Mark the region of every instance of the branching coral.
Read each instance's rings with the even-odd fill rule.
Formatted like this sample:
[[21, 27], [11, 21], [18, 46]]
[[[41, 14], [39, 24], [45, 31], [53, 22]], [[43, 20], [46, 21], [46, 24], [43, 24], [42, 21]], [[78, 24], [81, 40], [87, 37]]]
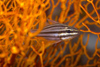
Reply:
[[[47, 66], [54, 67], [62, 67], [73, 66], [71, 67], [80, 66], [99, 66], [100, 62], [100, 50], [98, 46], [100, 43], [99, 44], [100, 36], [100, 31], [96, 32], [95, 30], [92, 30], [90, 26], [92, 26], [99, 27], [95, 29], [98, 30], [100, 29], [100, 17], [99, 13], [100, 7], [100, 0], [57, 0], [0, 0], [0, 67], [49, 67]], [[76, 38], [75, 38], [72, 40], [68, 41], [64, 41], [55, 45], [54, 46], [55, 41], [51, 41], [47, 40], [42, 37], [36, 37], [37, 34], [39, 34], [46, 24], [46, 19], [48, 18], [52, 20], [52, 19], [57, 21], [58, 19], [59, 23], [65, 23], [69, 25], [70, 26], [74, 26], [79, 29], [82, 33], [81, 35]], [[95, 44], [91, 44], [91, 45], [95, 45], [94, 50], [95, 48], [94, 54], [93, 52], [92, 56], [89, 55], [87, 47], [90, 39], [91, 34], [96, 35], [97, 35], [97, 38]], [[54, 17], [56, 18], [53, 18], [54, 15], [52, 14], [58, 10], [60, 10], [59, 14]], [[84, 41], [85, 34], [89, 34], [85, 37], [87, 37], [86, 43], [82, 42]], [[33, 29], [37, 29], [34, 33], [30, 30], [35, 30]], [[85, 56], [87, 60], [82, 60]], [[58, 7], [59, 8], [56, 11], [55, 9]], [[83, 61], [87, 62], [85, 63], [81, 62]], [[49, 22], [50, 24], [53, 22]]]

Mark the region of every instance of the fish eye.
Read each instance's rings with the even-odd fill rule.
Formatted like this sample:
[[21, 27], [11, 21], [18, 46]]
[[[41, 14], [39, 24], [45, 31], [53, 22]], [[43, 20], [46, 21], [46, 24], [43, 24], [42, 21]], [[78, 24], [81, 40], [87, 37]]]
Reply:
[[69, 30], [66, 32], [71, 33], [71, 31]]

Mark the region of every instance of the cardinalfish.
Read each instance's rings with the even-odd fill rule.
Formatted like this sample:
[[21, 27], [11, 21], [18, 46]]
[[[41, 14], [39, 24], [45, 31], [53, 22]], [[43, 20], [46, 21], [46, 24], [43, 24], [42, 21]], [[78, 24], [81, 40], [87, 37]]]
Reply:
[[47, 18], [48, 21], [53, 22], [55, 23], [56, 22], [56, 23], [57, 24], [49, 25], [45, 27], [44, 28], [37, 36], [38, 37], [43, 37], [48, 40], [58, 40], [56, 41], [68, 40], [72, 39], [81, 33], [79, 33], [80, 31], [79, 30], [73, 27], [69, 26], [65, 24], [61, 24], [57, 22], [52, 20], [48, 19]]

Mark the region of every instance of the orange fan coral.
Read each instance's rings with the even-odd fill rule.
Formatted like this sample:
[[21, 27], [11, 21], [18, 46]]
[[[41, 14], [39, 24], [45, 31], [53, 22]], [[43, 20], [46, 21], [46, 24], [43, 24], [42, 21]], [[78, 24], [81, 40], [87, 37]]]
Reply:
[[[100, 41], [100, 0], [0, 0], [0, 67], [65, 67], [69, 66], [71, 67], [82, 66], [86, 67], [87, 66], [97, 66], [99, 67], [100, 59], [100, 45], [99, 47]], [[48, 18], [52, 20], [59, 21], [59, 23], [65, 23], [70, 26], [73, 26], [77, 28], [82, 32], [81, 35], [69, 41], [65, 41], [55, 44], [57, 45], [52, 45], [56, 42], [54, 41], [49, 41], [42, 37], [36, 37], [46, 25], [46, 19]], [[32, 29], [36, 29], [38, 30], [33, 33], [30, 30]], [[49, 24], [52, 24], [52, 22], [49, 22]]]

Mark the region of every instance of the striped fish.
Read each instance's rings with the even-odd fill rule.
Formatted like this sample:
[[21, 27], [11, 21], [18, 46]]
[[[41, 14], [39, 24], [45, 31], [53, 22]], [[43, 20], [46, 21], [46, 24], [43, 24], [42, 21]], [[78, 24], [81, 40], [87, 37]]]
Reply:
[[36, 36], [39, 37], [43, 37], [48, 40], [57, 40], [58, 41], [63, 40], [67, 40], [72, 39], [78, 35], [79, 35], [79, 30], [73, 27], [63, 24], [53, 24], [55, 25], [51, 25], [44, 27], [44, 29]]

